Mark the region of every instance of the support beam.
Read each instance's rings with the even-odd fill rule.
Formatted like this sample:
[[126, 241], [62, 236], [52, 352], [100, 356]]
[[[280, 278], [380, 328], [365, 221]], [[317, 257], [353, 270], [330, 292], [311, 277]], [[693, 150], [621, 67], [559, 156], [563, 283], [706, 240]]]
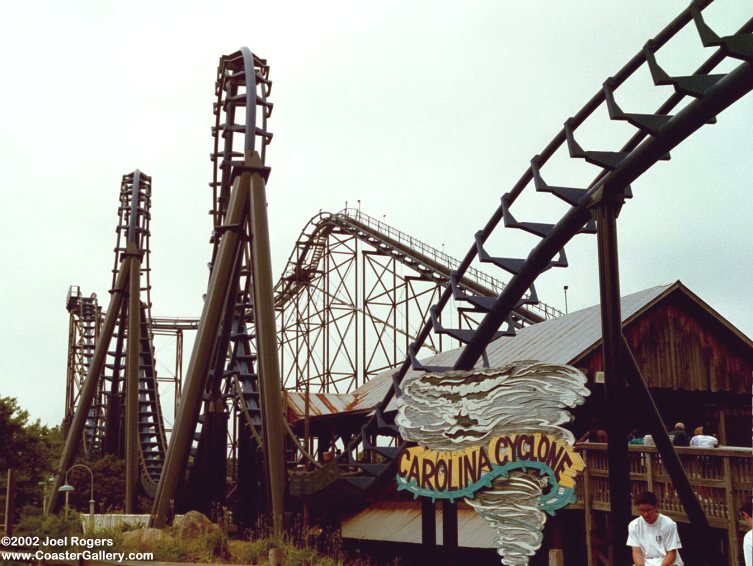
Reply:
[[457, 503], [444, 499], [442, 500], [443, 518], [443, 542], [442, 549], [444, 566], [456, 566], [457, 562], [458, 538], [458, 522]]
[[435, 502], [429, 498], [423, 497], [420, 498], [421, 504], [421, 521], [422, 529], [421, 533], [422, 541], [422, 551], [428, 561], [433, 561], [436, 554], [436, 519]]
[[82, 386], [78, 404], [65, 443], [60, 462], [56, 470], [48, 507], [49, 513], [56, 513], [59, 508], [59, 494], [58, 490], [62, 485], [65, 473], [73, 463], [80, 447], [87, 416], [97, 387], [98, 379], [102, 371], [119, 310], [123, 301], [123, 296], [129, 277], [129, 261], [123, 261], [120, 266], [103, 325], [102, 331], [97, 342], [87, 376]]
[[136, 491], [138, 482], [139, 434], [139, 400], [140, 344], [140, 273], [141, 263], [136, 242], [129, 242], [127, 246], [127, 260], [129, 264], [128, 304], [127, 321], [126, 386], [125, 447], [126, 482], [125, 489], [125, 514], [132, 514], [136, 512]]
[[[685, 510], [697, 540], [709, 540], [713, 538], [709, 523], [692, 487], [678, 455], [673, 446], [664, 423], [627, 342], [623, 335], [622, 339], [623, 359], [626, 377], [634, 398], [641, 408], [640, 415], [646, 427], [650, 432], [660, 455], [664, 466], [672, 481], [673, 486]], [[712, 545], [701, 545], [704, 563], [709, 565], [715, 564]]]
[[8, 537], [13, 536], [14, 526], [15, 504], [15, 491], [16, 477], [14, 468], [9, 468], [7, 471], [7, 477], [6, 492], [4, 516], [4, 535]]
[[[262, 412], [264, 427], [265, 454], [267, 459], [268, 483], [275, 536], [281, 536], [283, 531], [284, 499], [286, 477], [283, 414], [279, 366], [275, 309], [267, 211], [265, 182], [262, 176], [264, 169], [259, 153], [247, 149], [245, 156], [246, 167], [254, 171], [250, 174], [249, 223], [252, 239], [252, 253], [254, 277], [254, 314], [257, 337], [258, 370], [262, 401]], [[249, 183], [249, 173], [244, 172], [241, 177]]]
[[622, 563], [624, 551], [622, 539], [631, 515], [630, 500], [628, 455], [625, 443], [613, 441], [627, 438], [625, 424], [627, 420], [622, 408], [625, 397], [625, 380], [629, 385], [635, 402], [640, 408], [639, 417], [650, 432], [662, 457], [664, 465], [682, 502], [690, 521], [700, 540], [708, 540], [710, 533], [708, 522], [691, 486], [678, 455], [674, 449], [658, 409], [655, 404], [622, 332], [620, 303], [616, 218], [620, 203], [612, 200], [600, 203], [595, 209], [599, 255], [606, 401], [607, 430], [610, 440], [608, 447], [611, 511], [613, 530], [613, 553], [616, 565]]
[[247, 182], [242, 184], [242, 175], [235, 179], [227, 211], [227, 229], [221, 236], [221, 241], [210, 279], [201, 318], [184, 383], [179, 410], [157, 490], [150, 520], [150, 526], [160, 528], [165, 525], [185, 470], [202, 400], [202, 395], [213, 357], [213, 351], [223, 308], [240, 247], [241, 237], [240, 231], [232, 228], [243, 225], [249, 190]]
[[629, 566], [627, 548], [624, 543], [631, 514], [630, 485], [626, 422], [623, 406], [625, 399], [625, 380], [622, 374], [622, 336], [616, 219], [621, 203], [618, 198], [600, 202], [596, 208], [600, 295], [605, 381], [605, 403], [604, 412], [607, 416], [606, 429], [609, 439], [607, 451], [609, 469], [610, 507], [612, 530], [611, 542], [615, 566]]

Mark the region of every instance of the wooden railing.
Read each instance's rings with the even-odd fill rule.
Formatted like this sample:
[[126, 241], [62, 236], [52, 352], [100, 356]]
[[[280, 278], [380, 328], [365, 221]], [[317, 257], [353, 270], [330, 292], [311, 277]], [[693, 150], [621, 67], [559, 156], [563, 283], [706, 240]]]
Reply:
[[[706, 515], [710, 526], [727, 530], [729, 546], [733, 555], [737, 554], [738, 543], [743, 537], [739, 534], [748, 528], [740, 517], [739, 508], [744, 496], [750, 497], [753, 486], [753, 451], [749, 448], [727, 447], [708, 449], [675, 447], [695, 493]], [[657, 495], [659, 511], [678, 522], [689, 522], [686, 514], [655, 446], [629, 446], [630, 488], [633, 497], [644, 491], [650, 491]], [[582, 508], [588, 511], [610, 511], [610, 496], [607, 445], [600, 443], [585, 443], [576, 445], [586, 464], [586, 471], [578, 478], [576, 490], [578, 499], [573, 508]], [[586, 512], [586, 527], [590, 528], [590, 513]], [[637, 516], [637, 509], [634, 504], [633, 513]]]

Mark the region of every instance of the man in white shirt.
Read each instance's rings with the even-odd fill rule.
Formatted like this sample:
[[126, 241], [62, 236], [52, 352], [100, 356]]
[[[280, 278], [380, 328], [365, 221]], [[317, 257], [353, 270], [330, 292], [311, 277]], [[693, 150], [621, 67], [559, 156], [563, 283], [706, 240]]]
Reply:
[[[743, 541], [743, 551], [745, 563], [745, 566], [753, 566], [753, 530], [749, 530], [745, 535]], [[749, 528], [753, 529], [753, 500], [750, 496], [746, 496], [741, 505], [741, 513], [744, 520], [747, 524]]]
[[672, 519], [658, 513], [656, 508], [657, 502], [656, 496], [650, 492], [643, 492], [635, 498], [639, 510], [640, 516], [629, 523], [627, 544], [632, 550], [632, 558], [635, 566], [682, 566], [683, 562], [678, 552], [681, 546], [676, 524]]
[[704, 434], [700, 434], [692, 437], [690, 441], [690, 446], [693, 446], [701, 448], [713, 448], [718, 446], [718, 439], [713, 436]]

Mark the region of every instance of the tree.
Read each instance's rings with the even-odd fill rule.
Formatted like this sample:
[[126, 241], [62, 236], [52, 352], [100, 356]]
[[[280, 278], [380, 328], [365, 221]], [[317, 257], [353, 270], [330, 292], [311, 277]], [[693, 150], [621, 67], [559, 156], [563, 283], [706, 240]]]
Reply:
[[47, 427], [38, 420], [30, 424], [28, 412], [20, 408], [15, 398], [0, 396], [0, 472], [2, 476], [2, 490], [0, 490], [0, 504], [4, 509], [5, 499], [5, 481], [7, 469], [12, 468], [16, 469], [16, 499], [15, 506], [17, 510], [30, 506], [42, 509], [43, 488], [38, 484], [47, 480], [53, 474], [62, 446], [63, 439], [60, 427]]
[[[107, 454], [100, 458], [92, 461], [80, 459], [76, 462], [89, 466], [92, 471], [94, 479], [94, 495], [97, 512], [110, 512], [123, 509], [125, 486], [125, 461], [111, 454]], [[88, 504], [91, 491], [91, 477], [85, 469], [78, 467], [72, 469], [68, 475], [68, 483], [76, 489], [70, 496], [70, 504], [72, 508], [88, 513]]]

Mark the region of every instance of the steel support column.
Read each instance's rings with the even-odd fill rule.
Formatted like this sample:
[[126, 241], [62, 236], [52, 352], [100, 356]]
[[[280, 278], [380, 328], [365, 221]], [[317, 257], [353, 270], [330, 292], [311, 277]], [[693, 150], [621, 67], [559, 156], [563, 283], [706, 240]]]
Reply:
[[214, 521], [218, 518], [214, 516], [225, 502], [227, 467], [227, 451], [228, 415], [221, 404], [212, 403], [210, 409], [205, 414], [205, 428], [206, 452], [204, 480], [205, 499], [207, 512]]
[[443, 544], [442, 548], [443, 556], [443, 564], [446, 566], [455, 566], [457, 562], [458, 536], [458, 524], [457, 503], [444, 499], [442, 500], [443, 518]]
[[420, 498], [421, 504], [421, 521], [422, 529], [421, 533], [422, 541], [422, 550], [428, 560], [432, 560], [436, 555], [436, 519], [435, 502], [429, 498], [423, 497]]
[[125, 514], [135, 514], [136, 491], [138, 478], [139, 408], [140, 324], [140, 269], [141, 263], [135, 243], [128, 242], [129, 281], [127, 330], [126, 380], [125, 459], [126, 468], [125, 503]]
[[85, 381], [82, 386], [78, 404], [65, 443], [59, 464], [55, 472], [55, 478], [50, 495], [48, 508], [51, 513], [57, 513], [59, 506], [58, 490], [62, 485], [65, 473], [74, 461], [80, 446], [87, 417], [97, 386], [99, 376], [103, 369], [109, 343], [112, 336], [117, 316], [122, 304], [124, 290], [129, 276], [127, 262], [122, 262], [118, 272], [112, 294], [103, 325], [102, 332], [95, 348], [91, 364]]
[[[181, 401], [172, 436], [166, 456], [150, 519], [151, 526], [161, 528], [165, 524], [179, 485], [183, 479], [184, 469], [192, 443], [206, 379], [212, 362], [213, 350], [227, 293], [239, 250], [241, 238], [239, 230], [228, 230], [223, 234], [209, 284], [199, 327], [197, 332], [181, 397]], [[242, 183], [242, 176], [238, 176], [234, 183], [227, 212], [227, 227], [242, 226], [248, 197], [248, 182]]]
[[252, 253], [254, 277], [254, 319], [256, 327], [259, 380], [262, 398], [262, 413], [264, 425], [264, 437], [272, 515], [275, 534], [281, 537], [283, 529], [284, 497], [286, 477], [282, 398], [278, 354], [274, 298], [265, 186], [263, 175], [263, 165], [259, 155], [253, 151], [246, 151], [245, 162], [247, 167], [257, 169], [251, 175], [243, 173], [242, 178], [251, 184], [249, 196], [249, 223], [252, 239]]
[[621, 315], [616, 217], [622, 203], [620, 197], [600, 202], [595, 209], [597, 229], [601, 315], [605, 380], [605, 412], [607, 416], [606, 429], [609, 439], [607, 452], [609, 469], [611, 536], [614, 566], [629, 566], [627, 548], [624, 543], [631, 514], [630, 484], [626, 424], [623, 409], [625, 401], [625, 380], [622, 374], [622, 320]]
[[[666, 470], [685, 510], [694, 532], [696, 540], [707, 541], [713, 539], [710, 526], [703, 510], [671, 441], [665, 425], [643, 378], [639, 367], [630, 349], [629, 345], [623, 334], [622, 341], [623, 355], [622, 359], [625, 369], [625, 376], [633, 393], [632, 397], [641, 407], [640, 414], [644, 424], [651, 434]], [[698, 547], [703, 555], [704, 564], [714, 564], [713, 546], [701, 543]]]

